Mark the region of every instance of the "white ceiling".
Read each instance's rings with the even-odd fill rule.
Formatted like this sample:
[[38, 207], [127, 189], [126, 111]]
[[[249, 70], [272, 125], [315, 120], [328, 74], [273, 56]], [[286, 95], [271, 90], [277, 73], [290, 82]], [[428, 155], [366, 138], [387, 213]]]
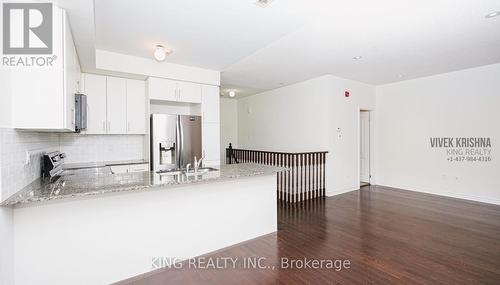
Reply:
[[[147, 1], [117, 0], [95, 0], [95, 15], [92, 15], [93, 0], [63, 0], [60, 5], [68, 9], [75, 39], [84, 70], [92, 70], [92, 58], [95, 48], [150, 58], [154, 44], [161, 42], [175, 51], [166, 59], [170, 62], [222, 71], [223, 90], [237, 90], [241, 96], [279, 87], [325, 74], [329, 74], [377, 85], [488, 64], [500, 62], [500, 17], [485, 19], [485, 15], [494, 11], [500, 11], [500, 0], [435, 0], [431, 1], [387, 0], [370, 1], [362, 0], [274, 0], [266, 9], [254, 5], [255, 0], [151, 0]], [[362, 60], [352, 60], [356, 55], [362, 55]]]
[[310, 20], [307, 13], [297, 12], [302, 6], [305, 1], [299, 0], [276, 1], [266, 9], [254, 5], [255, 0], [217, 0], [213, 1], [195, 0], [153, 0], [147, 1], [125, 0], [95, 0], [96, 42], [96, 48], [122, 53], [145, 57], [151, 57], [155, 44], [161, 43], [174, 51], [168, 58], [169, 62], [217, 70], [221, 70], [288, 33], [298, 28]]

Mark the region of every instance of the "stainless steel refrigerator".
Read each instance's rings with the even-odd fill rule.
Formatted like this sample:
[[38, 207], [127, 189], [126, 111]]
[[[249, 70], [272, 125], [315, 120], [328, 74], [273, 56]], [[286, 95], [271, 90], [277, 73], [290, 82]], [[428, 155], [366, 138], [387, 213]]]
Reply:
[[151, 129], [150, 144], [151, 142], [151, 165], [153, 171], [166, 171], [180, 169], [184, 169], [189, 162], [192, 166], [195, 155], [198, 159], [202, 157], [201, 120], [201, 116], [180, 115], [160, 114], [152, 114], [150, 119]]

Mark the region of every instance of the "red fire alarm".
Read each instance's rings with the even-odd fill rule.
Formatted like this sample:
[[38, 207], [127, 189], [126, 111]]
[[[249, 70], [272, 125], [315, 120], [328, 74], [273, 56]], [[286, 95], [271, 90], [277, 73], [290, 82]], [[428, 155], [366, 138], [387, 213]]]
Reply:
[[345, 97], [349, 97], [350, 96], [350, 92], [346, 90], [344, 93]]

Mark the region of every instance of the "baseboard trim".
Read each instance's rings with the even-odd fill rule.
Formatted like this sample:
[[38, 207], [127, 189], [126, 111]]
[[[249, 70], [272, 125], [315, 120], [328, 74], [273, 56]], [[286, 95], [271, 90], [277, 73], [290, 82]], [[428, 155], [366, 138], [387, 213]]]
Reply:
[[461, 194], [450, 192], [442, 192], [444, 191], [437, 192], [432, 190], [419, 187], [410, 185], [399, 184], [385, 183], [378, 183], [375, 185], [385, 187], [395, 188], [403, 190], [412, 191], [435, 195], [439, 196], [455, 198], [484, 203], [492, 204], [496, 205], [500, 205], [500, 199], [495, 199], [478, 196]]
[[361, 187], [352, 187], [350, 188], [338, 190], [334, 190], [326, 191], [325, 195], [328, 197], [330, 197], [342, 194], [356, 190], [357, 190]]

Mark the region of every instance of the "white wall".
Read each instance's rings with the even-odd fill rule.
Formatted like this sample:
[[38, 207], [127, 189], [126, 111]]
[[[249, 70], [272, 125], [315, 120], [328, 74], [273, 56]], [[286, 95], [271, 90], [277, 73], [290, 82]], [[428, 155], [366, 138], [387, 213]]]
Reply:
[[[375, 88], [369, 85], [328, 75], [317, 78], [247, 97], [238, 99], [238, 148], [291, 152], [320, 151], [328, 150], [327, 160], [326, 191], [328, 196], [359, 188], [359, 109], [373, 109], [375, 104]], [[344, 97], [344, 90], [350, 90], [350, 98]], [[341, 132], [336, 132], [339, 127]]]
[[[329, 113], [333, 116], [333, 120], [330, 132], [333, 136], [333, 144], [331, 148], [331, 166], [332, 178], [327, 188], [331, 189], [331, 194], [336, 194], [353, 190], [358, 189], [360, 181], [360, 156], [359, 152], [360, 148], [359, 142], [360, 138], [360, 110], [375, 110], [375, 87], [371, 85], [332, 76], [330, 82], [332, 90], [332, 101]], [[350, 92], [350, 96], [347, 98], [343, 95], [346, 90]], [[371, 120], [372, 127], [377, 123], [373, 120]]]
[[[376, 180], [377, 184], [455, 197], [500, 204], [500, 181], [497, 176], [500, 172], [500, 160], [498, 156], [500, 137], [500, 64], [492, 65], [386, 85], [377, 87], [376, 136]], [[492, 162], [457, 162], [451, 163], [446, 160], [445, 149], [431, 149], [429, 137], [492, 137]]]
[[0, 284], [14, 284], [14, 248], [13, 225], [13, 214], [11, 208], [6, 208], [0, 207]]
[[237, 112], [238, 105], [237, 100], [233, 99], [225, 98], [220, 98], [220, 120], [221, 126], [220, 130], [221, 154], [221, 164], [225, 164], [226, 159], [225, 155], [226, 153], [225, 149], [229, 146], [229, 143], [232, 143], [232, 146], [236, 148], [238, 147], [238, 110]]

